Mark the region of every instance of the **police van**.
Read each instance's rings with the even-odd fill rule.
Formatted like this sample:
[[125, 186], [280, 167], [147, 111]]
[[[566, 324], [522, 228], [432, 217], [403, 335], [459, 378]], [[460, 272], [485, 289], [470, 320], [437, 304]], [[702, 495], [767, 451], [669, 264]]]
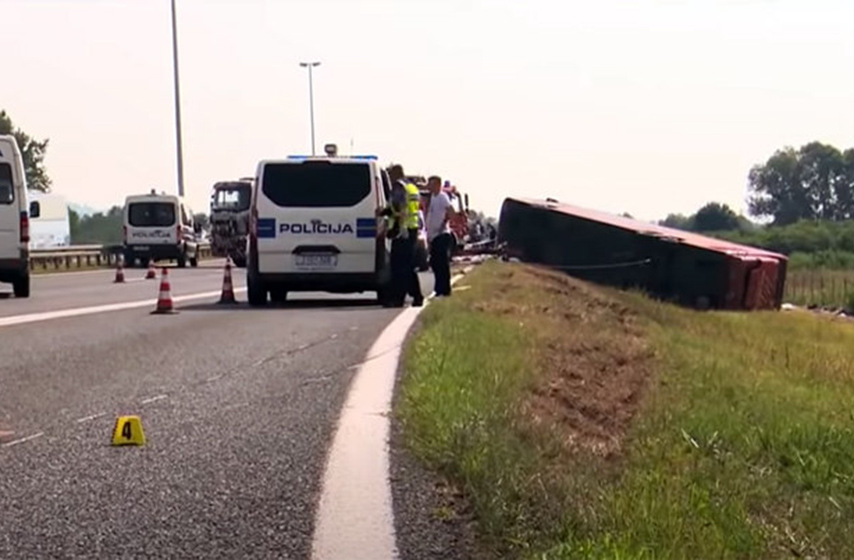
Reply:
[[143, 267], [147, 267], [151, 261], [164, 260], [175, 260], [179, 267], [185, 267], [188, 260], [192, 267], [198, 266], [199, 248], [199, 240], [201, 233], [201, 224], [195, 223], [192, 211], [180, 197], [163, 193], [158, 194], [153, 188], [149, 194], [128, 196], [125, 201], [123, 212], [123, 246], [125, 265], [133, 268], [137, 262]]
[[327, 157], [291, 156], [286, 159], [264, 160], [258, 164], [251, 202], [247, 276], [248, 301], [253, 306], [265, 305], [268, 299], [280, 304], [286, 300], [288, 292], [317, 291], [340, 293], [376, 292], [380, 303], [387, 305], [391, 278], [390, 259], [390, 243], [381, 232], [378, 210], [384, 208], [390, 196], [391, 185], [387, 174], [373, 156], [338, 157], [334, 145], [326, 145]]
[[22, 155], [14, 135], [0, 135], [0, 282], [12, 284], [15, 297], [26, 298], [30, 296], [30, 240], [29, 219], [39, 217], [39, 202], [29, 203]]

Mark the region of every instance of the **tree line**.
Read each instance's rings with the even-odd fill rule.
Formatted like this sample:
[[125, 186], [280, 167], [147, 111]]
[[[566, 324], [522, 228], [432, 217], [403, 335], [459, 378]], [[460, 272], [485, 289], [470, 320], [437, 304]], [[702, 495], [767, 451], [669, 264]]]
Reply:
[[44, 159], [49, 143], [49, 139], [37, 140], [31, 137], [19, 128], [15, 127], [10, 117], [5, 110], [0, 109], [0, 135], [10, 135], [14, 136], [21, 151], [23, 160], [28, 189], [36, 191], [49, 192], [52, 182], [44, 166]]
[[790, 255], [792, 266], [840, 268], [854, 268], [854, 148], [842, 150], [827, 144], [812, 142], [798, 148], [786, 147], [776, 151], [766, 162], [752, 167], [748, 175], [748, 212], [750, 216], [768, 221], [764, 226], [738, 214], [725, 204], [710, 202], [690, 216], [671, 214], [660, 224], [679, 229], [697, 232]]

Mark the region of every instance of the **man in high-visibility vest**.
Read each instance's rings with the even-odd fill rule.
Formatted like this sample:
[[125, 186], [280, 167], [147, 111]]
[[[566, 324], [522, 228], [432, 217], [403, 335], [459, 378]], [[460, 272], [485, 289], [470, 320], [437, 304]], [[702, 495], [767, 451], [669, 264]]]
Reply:
[[407, 294], [411, 296], [413, 306], [423, 306], [423, 297], [416, 268], [416, 246], [419, 230], [418, 214], [420, 209], [420, 191], [416, 186], [406, 181], [402, 165], [394, 165], [389, 170], [389, 177], [392, 183], [390, 212], [386, 212], [396, 221], [389, 231], [394, 234], [397, 227], [400, 233], [392, 238], [391, 257], [392, 279], [392, 306], [402, 307]]

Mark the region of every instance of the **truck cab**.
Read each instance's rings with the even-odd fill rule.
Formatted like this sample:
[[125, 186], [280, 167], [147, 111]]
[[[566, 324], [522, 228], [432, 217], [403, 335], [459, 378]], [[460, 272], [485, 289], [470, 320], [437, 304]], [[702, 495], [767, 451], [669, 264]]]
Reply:
[[246, 249], [249, 230], [251, 198], [254, 178], [242, 178], [236, 181], [227, 181], [217, 182], [213, 187], [210, 208], [211, 244], [212, 255], [219, 257], [230, 257], [236, 267], [246, 267]]

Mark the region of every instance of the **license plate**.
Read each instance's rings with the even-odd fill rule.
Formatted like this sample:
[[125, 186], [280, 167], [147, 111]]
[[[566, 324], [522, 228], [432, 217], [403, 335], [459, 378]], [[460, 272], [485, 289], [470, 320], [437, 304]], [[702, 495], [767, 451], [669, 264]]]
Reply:
[[150, 246], [144, 246], [138, 245], [133, 248], [137, 251], [148, 251], [150, 250]]
[[308, 269], [327, 269], [337, 267], [337, 255], [309, 255], [295, 255], [295, 264], [297, 268]]

